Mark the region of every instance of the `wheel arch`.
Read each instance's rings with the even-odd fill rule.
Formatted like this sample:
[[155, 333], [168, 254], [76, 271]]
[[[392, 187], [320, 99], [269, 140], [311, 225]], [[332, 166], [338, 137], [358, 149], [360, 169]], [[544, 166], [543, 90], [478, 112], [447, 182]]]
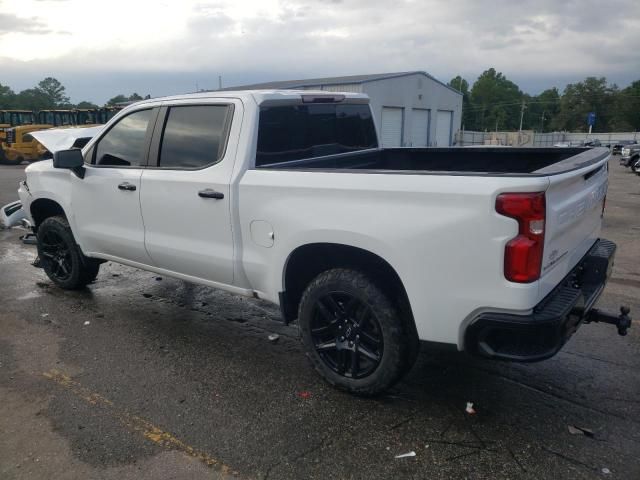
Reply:
[[68, 219], [65, 211], [61, 204], [56, 201], [49, 198], [39, 198], [31, 202], [30, 207], [30, 213], [34, 223], [34, 229], [36, 232], [42, 222], [48, 218], [54, 216], [61, 215]]
[[408, 295], [400, 277], [392, 265], [379, 255], [368, 250], [344, 244], [323, 242], [305, 244], [297, 247], [289, 255], [285, 263], [283, 274], [283, 290], [280, 294], [281, 309], [286, 322], [292, 321], [297, 317], [298, 307], [304, 290], [315, 277], [324, 271], [334, 268], [351, 268], [361, 271], [366, 274], [383, 290], [390, 293], [390, 298], [400, 311], [407, 328], [407, 333], [417, 340], [418, 335]]

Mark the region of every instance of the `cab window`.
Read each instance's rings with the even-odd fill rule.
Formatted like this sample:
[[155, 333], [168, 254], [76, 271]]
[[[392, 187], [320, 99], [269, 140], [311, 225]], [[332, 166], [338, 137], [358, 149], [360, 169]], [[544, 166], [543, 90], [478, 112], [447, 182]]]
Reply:
[[176, 106], [170, 107], [167, 114], [160, 147], [159, 164], [160, 168], [193, 169], [202, 168], [217, 162], [222, 158], [226, 142], [227, 128], [230, 107], [226, 105], [196, 105], [194, 106]]
[[135, 112], [123, 118], [117, 123], [99, 140], [95, 149], [95, 155], [93, 163], [100, 166], [118, 166], [131, 167], [140, 166], [144, 164], [146, 160], [146, 152], [145, 148], [147, 132], [152, 115], [152, 109]]

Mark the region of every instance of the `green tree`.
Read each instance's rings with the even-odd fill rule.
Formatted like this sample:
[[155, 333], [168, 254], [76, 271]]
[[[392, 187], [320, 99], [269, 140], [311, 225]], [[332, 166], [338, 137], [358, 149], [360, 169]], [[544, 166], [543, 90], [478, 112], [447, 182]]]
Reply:
[[99, 107], [95, 104], [91, 102], [87, 101], [82, 101], [76, 105], [76, 108], [81, 109], [94, 109]]
[[458, 75], [448, 82], [448, 85], [452, 88], [458, 91], [463, 94], [462, 117], [462, 125], [466, 130], [471, 123], [471, 113], [472, 115], [471, 107], [469, 89], [469, 84], [467, 80]]
[[509, 129], [513, 130], [519, 127], [521, 104], [523, 94], [517, 85], [505, 77], [501, 72], [497, 72], [493, 67], [482, 73], [473, 85], [470, 92], [470, 117], [471, 123], [469, 128], [478, 130]]
[[69, 99], [66, 95], [66, 89], [56, 78], [48, 77], [38, 83], [36, 89], [40, 91], [43, 95], [47, 97], [52, 108], [67, 106], [69, 106]]
[[637, 80], [627, 87], [618, 92], [614, 101], [615, 107], [615, 113], [614, 115], [616, 128], [621, 131], [640, 131], [640, 80]]
[[0, 84], [0, 109], [7, 109], [14, 108], [15, 103], [16, 99], [16, 95], [10, 87]]
[[109, 100], [108, 99], [107, 105], [114, 105], [119, 103], [128, 102], [130, 98], [122, 94], [119, 94], [114, 97]]
[[595, 132], [609, 131], [615, 124], [615, 100], [619, 89], [614, 85], [609, 87], [605, 77], [587, 77], [584, 81], [567, 85], [560, 100], [560, 108], [551, 125], [555, 130], [578, 131], [588, 131], [587, 118], [590, 112], [596, 112], [596, 122], [593, 128]]
[[539, 95], [531, 97], [525, 96], [525, 102], [526, 106], [524, 124], [526, 129], [536, 130], [540, 132], [549, 131], [550, 127], [552, 121], [558, 113], [560, 108], [560, 94], [557, 88], [553, 87], [542, 92]]
[[133, 102], [143, 100], [143, 97], [141, 96], [137, 93], [134, 93], [129, 96], [123, 95], [125, 94], [120, 94], [110, 99], [107, 103], [107, 105], [114, 105], [120, 103], [129, 102]]
[[56, 105], [52, 103], [51, 98], [39, 89], [37, 88], [30, 88], [22, 91], [16, 95], [15, 104], [15, 108], [35, 110], [50, 109], [55, 108]]

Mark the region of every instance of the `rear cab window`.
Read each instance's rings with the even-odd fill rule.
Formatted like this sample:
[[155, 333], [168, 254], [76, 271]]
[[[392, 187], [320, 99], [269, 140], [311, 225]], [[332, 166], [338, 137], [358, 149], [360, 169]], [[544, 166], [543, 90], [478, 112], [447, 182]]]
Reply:
[[375, 148], [378, 146], [375, 128], [370, 109], [368, 104], [352, 103], [328, 104], [320, 103], [318, 104], [301, 104], [266, 106], [260, 108], [256, 161], [256, 167], [265, 167], [273, 164]]

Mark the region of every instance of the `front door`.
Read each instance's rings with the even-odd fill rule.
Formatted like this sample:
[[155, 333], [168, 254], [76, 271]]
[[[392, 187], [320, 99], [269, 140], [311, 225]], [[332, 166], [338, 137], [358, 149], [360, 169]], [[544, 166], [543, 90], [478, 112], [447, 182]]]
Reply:
[[156, 266], [174, 272], [223, 284], [233, 284], [233, 260], [234, 254], [231, 222], [230, 183], [235, 155], [235, 146], [227, 141], [233, 118], [241, 115], [241, 103], [233, 104], [201, 104], [184, 103], [163, 107], [159, 116], [152, 145], [148, 168], [142, 173], [141, 190], [141, 204], [145, 227], [145, 245]]
[[81, 179], [73, 176], [72, 193], [72, 208], [77, 239], [85, 253], [110, 256], [148, 265], [152, 262], [144, 247], [144, 229], [140, 207], [141, 177], [147, 159], [148, 147], [158, 109], [146, 109], [136, 111], [124, 117], [103, 134], [89, 151], [85, 171], [85, 177]]

